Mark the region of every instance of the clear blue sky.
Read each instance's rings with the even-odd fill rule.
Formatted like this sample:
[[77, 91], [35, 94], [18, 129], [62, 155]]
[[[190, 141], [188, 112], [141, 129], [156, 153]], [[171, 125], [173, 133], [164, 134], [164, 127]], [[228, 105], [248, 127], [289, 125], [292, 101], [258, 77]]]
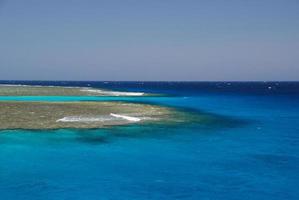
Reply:
[[207, 81], [220, 80], [299, 80], [299, 0], [146, 0], [34, 0], [0, 0], [0, 79], [43, 80], [189, 80]]

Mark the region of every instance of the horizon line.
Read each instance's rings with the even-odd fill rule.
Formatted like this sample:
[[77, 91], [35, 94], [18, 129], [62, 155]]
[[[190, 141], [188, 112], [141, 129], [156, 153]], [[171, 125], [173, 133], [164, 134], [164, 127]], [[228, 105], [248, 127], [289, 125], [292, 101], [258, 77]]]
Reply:
[[205, 80], [148, 80], [144, 81], [140, 80], [119, 80], [121, 81], [113, 80], [42, 80], [32, 79], [34, 80], [24, 79], [17, 80], [11, 79], [0, 79], [0, 82], [24, 82], [67, 82], [203, 82], [201, 83], [208, 82], [233, 82], [237, 83], [248, 82], [255, 82], [259, 83], [264, 82], [299, 82], [299, 80], [213, 80], [209, 81]]

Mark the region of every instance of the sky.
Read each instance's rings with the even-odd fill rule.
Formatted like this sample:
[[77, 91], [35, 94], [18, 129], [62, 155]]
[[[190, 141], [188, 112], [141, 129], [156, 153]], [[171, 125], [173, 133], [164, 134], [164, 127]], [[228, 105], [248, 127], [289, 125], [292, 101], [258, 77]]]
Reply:
[[82, 80], [105, 81], [272, 81], [299, 81], [299, 0], [163, 0], [33, 0], [0, 0], [0, 80]]

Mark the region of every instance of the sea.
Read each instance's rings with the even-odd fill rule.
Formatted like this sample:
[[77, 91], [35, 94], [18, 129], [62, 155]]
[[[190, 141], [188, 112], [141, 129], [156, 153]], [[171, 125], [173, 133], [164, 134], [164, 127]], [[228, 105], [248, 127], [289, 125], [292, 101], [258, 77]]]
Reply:
[[189, 200], [212, 199], [257, 199], [264, 200], [299, 199], [299, 82], [115, 82], [105, 81], [101, 82], [89, 81], [82, 82], [48, 81], [0, 81], [0, 84], [15, 84], [53, 86], [73, 86], [102, 88], [111, 90], [154, 93], [163, 95], [138, 97], [90, 97], [86, 96], [74, 97], [53, 96], [49, 97], [0, 97], [0, 101], [117, 101], [146, 103], [172, 107], [188, 112], [209, 113], [228, 119], [234, 119], [228, 122], [204, 124], [200, 122], [181, 123], [177, 125], [161, 124], [133, 124], [122, 126], [82, 130], [71, 129], [49, 130], [0, 130], [0, 200], [104, 200], [123, 199], [127, 200], [159, 199], [163, 200], [184, 199]]

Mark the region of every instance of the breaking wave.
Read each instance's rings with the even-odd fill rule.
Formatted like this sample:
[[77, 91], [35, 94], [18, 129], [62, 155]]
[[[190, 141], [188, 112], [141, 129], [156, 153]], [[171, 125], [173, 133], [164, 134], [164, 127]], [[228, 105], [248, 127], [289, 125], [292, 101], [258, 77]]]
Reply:
[[141, 96], [145, 94], [142, 92], [126, 92], [112, 91], [108, 91], [97, 89], [83, 89], [80, 91], [87, 92], [96, 93], [104, 95], [115, 96]]

